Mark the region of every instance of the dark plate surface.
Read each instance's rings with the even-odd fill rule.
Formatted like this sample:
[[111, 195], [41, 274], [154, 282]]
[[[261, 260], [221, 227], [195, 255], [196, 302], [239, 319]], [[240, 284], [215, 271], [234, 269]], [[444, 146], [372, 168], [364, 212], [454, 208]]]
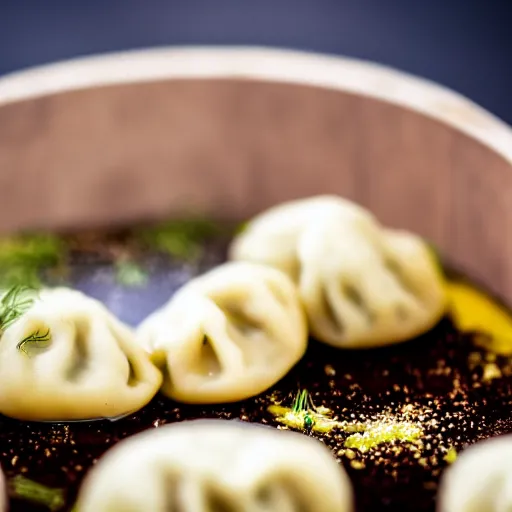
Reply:
[[[445, 459], [447, 449], [460, 450], [464, 445], [490, 436], [512, 432], [511, 408], [512, 391], [510, 362], [505, 360], [490, 361], [501, 369], [501, 375], [491, 380], [482, 379], [486, 355], [473, 347], [469, 336], [458, 333], [448, 318], [426, 335], [407, 343], [386, 348], [363, 351], [339, 351], [312, 341], [304, 358], [291, 373], [265, 394], [237, 404], [213, 406], [187, 406], [158, 395], [147, 407], [133, 415], [116, 421], [101, 421], [65, 424], [27, 423], [0, 417], [0, 461], [8, 478], [20, 474], [48, 486], [66, 489], [67, 506], [59, 510], [70, 510], [81, 481], [90, 466], [114, 443], [139, 431], [182, 420], [207, 417], [214, 417], [279, 425], [266, 408], [277, 399], [290, 406], [298, 387], [309, 390], [316, 405], [328, 406], [339, 419], [349, 423], [394, 424], [405, 421], [421, 424], [423, 449], [402, 442], [384, 443], [364, 453], [346, 448], [344, 442], [350, 434], [338, 429], [327, 434], [309, 433], [327, 444], [347, 470], [355, 486], [358, 511], [433, 511], [439, 476], [448, 463]], [[199, 264], [185, 264], [159, 257], [148, 258], [147, 265], [151, 269], [148, 284], [138, 288], [129, 288], [117, 283], [112, 264], [78, 258], [72, 269], [69, 284], [102, 301], [120, 319], [134, 326], [156, 308], [168, 300], [174, 291], [194, 275], [224, 260], [224, 243], [208, 246]], [[21, 500], [11, 499], [11, 510], [28, 512], [45, 509]]]

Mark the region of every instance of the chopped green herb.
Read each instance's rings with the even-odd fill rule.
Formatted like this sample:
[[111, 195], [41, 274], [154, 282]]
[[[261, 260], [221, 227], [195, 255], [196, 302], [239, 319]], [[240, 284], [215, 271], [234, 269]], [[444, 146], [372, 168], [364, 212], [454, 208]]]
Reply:
[[306, 429], [307, 430], [311, 430], [313, 427], [315, 422], [314, 421], [314, 420], [310, 414], [306, 413], [304, 417], [304, 426]]
[[221, 229], [217, 224], [211, 221], [198, 219], [191, 219], [187, 220], [171, 220], [153, 227], [141, 229], [136, 233], [136, 238], [144, 245], [149, 248], [169, 255], [176, 258], [183, 259], [196, 259], [201, 256], [201, 246], [204, 241], [219, 233]]
[[4, 288], [16, 285], [25, 285], [33, 287], [41, 287], [40, 274], [41, 269], [55, 266], [62, 262], [65, 254], [65, 246], [59, 237], [47, 234], [38, 234], [34, 235], [19, 235], [0, 238], [0, 283]]
[[322, 406], [318, 407], [314, 405], [308, 390], [303, 390], [298, 392], [294, 400], [291, 408], [278, 405], [272, 405], [268, 407], [268, 411], [275, 416], [276, 420], [290, 428], [301, 430], [328, 433], [334, 428], [338, 427], [339, 423], [331, 418], [332, 412], [328, 409]]
[[292, 411], [295, 413], [300, 412], [306, 410], [309, 404], [310, 398], [308, 391], [304, 389], [298, 393], [293, 403], [292, 407]]
[[49, 342], [51, 339], [50, 329], [48, 328], [43, 334], [38, 330], [26, 337], [17, 344], [17, 349], [23, 352], [28, 355], [29, 354], [28, 349], [26, 346], [32, 344], [37, 348], [45, 348], [49, 346]]
[[24, 314], [32, 305], [34, 301], [34, 290], [28, 286], [13, 286], [2, 298], [0, 301], [0, 334]]
[[65, 506], [65, 495], [64, 490], [51, 488], [45, 486], [29, 479], [19, 474], [8, 483], [12, 494], [14, 497], [19, 498], [48, 507], [50, 511], [56, 511]]
[[140, 265], [133, 261], [125, 260], [120, 260], [115, 263], [116, 273], [116, 279], [119, 284], [128, 287], [139, 287], [147, 283], [148, 278], [147, 274]]

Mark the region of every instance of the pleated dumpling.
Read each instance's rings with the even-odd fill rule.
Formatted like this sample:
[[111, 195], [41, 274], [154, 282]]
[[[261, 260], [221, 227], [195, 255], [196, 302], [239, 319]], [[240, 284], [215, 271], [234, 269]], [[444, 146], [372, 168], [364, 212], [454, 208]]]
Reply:
[[[0, 339], [0, 413], [23, 420], [50, 421], [95, 419], [116, 417], [137, 411], [149, 402], [157, 392], [162, 382], [162, 374], [152, 364], [147, 354], [136, 342], [134, 333], [111, 314], [101, 303], [77, 291], [64, 288], [41, 290], [28, 309], [6, 328]], [[16, 299], [8, 295], [3, 298], [4, 311], [10, 311], [19, 304], [28, 303], [22, 298]]]
[[191, 512], [264, 512], [353, 512], [353, 491], [346, 473], [323, 444], [302, 434], [228, 420], [195, 420], [165, 426], [138, 434], [117, 444], [104, 455], [86, 477], [79, 494], [76, 508], [81, 512], [164, 512], [170, 511]]
[[286, 275], [274, 269], [251, 263], [229, 263], [220, 266], [192, 280], [176, 293], [169, 303], [146, 319], [138, 330], [139, 342], [152, 354], [152, 358], [164, 371], [163, 393], [178, 401], [193, 403], [217, 403], [238, 401], [261, 393], [281, 379], [299, 360], [305, 352], [307, 344], [306, 320], [295, 287]]
[[446, 308], [445, 288], [440, 270], [427, 244], [419, 237], [407, 232], [382, 228], [370, 213], [354, 203], [334, 196], [322, 196], [291, 202], [272, 208], [252, 220], [241, 234], [235, 238], [230, 249], [230, 259], [260, 263], [282, 270], [296, 283], [307, 314], [311, 331], [318, 340], [341, 348], [359, 348], [385, 345], [410, 339], [432, 328], [440, 319]]
[[512, 435], [508, 434], [479, 442], [463, 450], [455, 461], [443, 474], [437, 500], [437, 512], [508, 512], [512, 510]]

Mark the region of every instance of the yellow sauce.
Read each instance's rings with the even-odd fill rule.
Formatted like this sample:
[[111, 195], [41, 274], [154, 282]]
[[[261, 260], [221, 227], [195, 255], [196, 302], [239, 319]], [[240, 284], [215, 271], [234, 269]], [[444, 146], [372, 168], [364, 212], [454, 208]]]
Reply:
[[346, 439], [344, 445], [347, 448], [356, 449], [361, 452], [365, 452], [373, 449], [383, 443], [391, 443], [397, 441], [406, 442], [416, 444], [421, 442], [422, 429], [418, 426], [407, 422], [399, 422], [395, 423], [377, 422], [377, 423], [368, 425], [366, 430], [362, 433], [353, 434]]
[[473, 332], [478, 334], [474, 340], [479, 346], [497, 354], [507, 356], [512, 355], [512, 315], [503, 307], [483, 292], [465, 282], [451, 281], [446, 284], [449, 303], [449, 308], [458, 329], [464, 332]]

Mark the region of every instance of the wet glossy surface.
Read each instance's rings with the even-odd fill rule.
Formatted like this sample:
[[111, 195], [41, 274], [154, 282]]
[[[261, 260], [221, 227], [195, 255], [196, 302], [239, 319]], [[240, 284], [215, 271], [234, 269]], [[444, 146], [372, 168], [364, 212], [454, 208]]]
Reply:
[[[339, 351], [312, 341], [304, 359], [289, 375], [264, 395], [236, 404], [204, 407], [180, 405], [160, 396], [138, 413], [118, 420], [63, 424], [29, 423], [0, 418], [0, 461], [8, 478], [20, 473], [43, 484], [66, 489], [69, 510], [73, 503], [81, 480], [90, 466], [115, 442], [144, 429], [156, 428], [166, 423], [204, 417], [216, 417], [262, 423], [277, 427], [277, 423], [266, 408], [277, 399], [288, 405], [299, 387], [309, 389], [316, 404], [329, 407], [339, 419], [350, 422], [409, 421], [419, 422], [423, 429], [421, 454], [404, 444], [382, 445], [365, 453], [347, 451], [343, 445], [349, 433], [335, 429], [329, 435], [313, 434], [327, 444], [347, 469], [355, 486], [359, 511], [432, 511], [439, 476], [447, 463], [443, 458], [450, 447], [460, 450], [463, 446], [488, 436], [512, 432], [511, 410], [512, 396], [510, 361], [500, 359], [494, 362], [501, 370], [501, 377], [482, 383], [486, 355], [475, 350], [469, 338], [458, 334], [448, 319], [427, 335], [405, 344], [368, 351]], [[198, 265], [186, 265], [157, 258], [150, 262], [150, 281], [144, 288], [127, 288], [117, 283], [112, 268], [106, 264], [81, 264], [74, 267], [71, 278], [74, 286], [103, 301], [113, 313], [129, 324], [136, 325], [149, 313], [166, 301], [177, 288], [193, 275], [223, 259], [223, 249], [215, 248], [207, 253], [207, 258]], [[10, 510], [28, 512], [46, 509], [13, 499]], [[474, 363], [480, 356], [482, 363]]]

